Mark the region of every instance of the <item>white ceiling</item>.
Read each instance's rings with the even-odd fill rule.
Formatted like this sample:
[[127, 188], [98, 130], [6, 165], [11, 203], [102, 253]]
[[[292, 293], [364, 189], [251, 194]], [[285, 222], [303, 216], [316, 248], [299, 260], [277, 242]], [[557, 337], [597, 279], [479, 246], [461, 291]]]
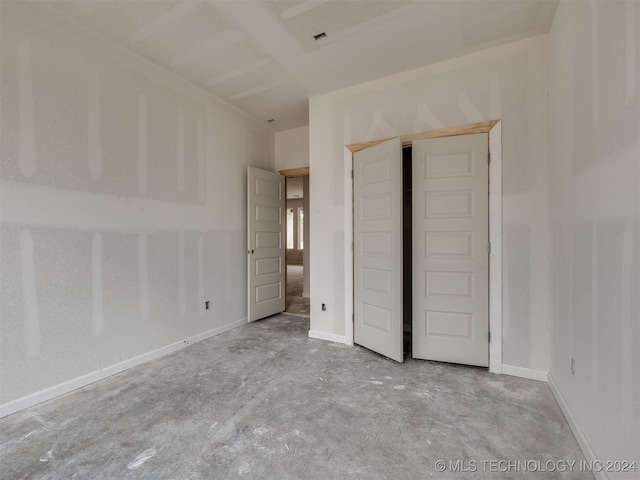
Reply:
[[[273, 118], [272, 126], [278, 131], [308, 125], [308, 97], [419, 67], [489, 47], [548, 32], [557, 6], [558, 0], [270, 0], [256, 1], [234, 0], [39, 0], [35, 2], [104, 35], [112, 40], [170, 70], [264, 121]], [[312, 36], [325, 31], [327, 37], [317, 41]]]

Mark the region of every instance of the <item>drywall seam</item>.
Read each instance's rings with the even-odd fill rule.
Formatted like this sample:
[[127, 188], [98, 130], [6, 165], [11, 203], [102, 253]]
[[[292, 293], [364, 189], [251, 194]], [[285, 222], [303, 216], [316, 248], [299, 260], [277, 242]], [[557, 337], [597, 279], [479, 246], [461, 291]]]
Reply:
[[548, 372], [539, 370], [532, 369], [509, 365], [501, 364], [501, 373], [507, 375], [534, 380], [546, 382], [548, 381]]
[[24, 334], [26, 351], [28, 357], [37, 357], [40, 352], [40, 330], [35, 273], [34, 252], [34, 244], [33, 237], [30, 230], [26, 229], [21, 232], [19, 242], [20, 256], [22, 271], [23, 298], [24, 312]]
[[208, 205], [198, 204], [174, 203], [168, 201], [101, 193], [75, 192], [47, 186], [0, 180], [0, 187], [2, 191], [2, 220], [4, 225], [37, 225], [43, 227], [62, 228], [66, 227], [100, 231], [137, 233], [141, 230], [151, 231], [158, 230], [175, 230], [179, 229], [201, 231], [203, 227], [216, 228]]
[[483, 114], [479, 110], [473, 103], [466, 92], [461, 92], [458, 96], [458, 106], [460, 110], [463, 114], [469, 123], [475, 123], [482, 122], [484, 118]]
[[140, 306], [142, 318], [147, 320], [149, 317], [150, 306], [149, 299], [149, 287], [148, 264], [148, 258], [147, 235], [144, 231], [139, 233], [138, 243], [139, 259], [138, 263], [140, 294]]
[[204, 121], [202, 117], [197, 118], [197, 144], [198, 166], [198, 197], [201, 202], [204, 203], [206, 199], [205, 195], [206, 187], [206, 181], [205, 170], [206, 166], [205, 143], [205, 132]]
[[184, 316], [186, 312], [186, 287], [185, 264], [185, 239], [184, 230], [180, 230], [178, 237], [178, 302], [180, 315]]
[[518, 53], [527, 52], [531, 43], [542, 37], [549, 35], [545, 33], [539, 35], [490, 48], [433, 64], [419, 67], [414, 69], [336, 90], [323, 94], [319, 94], [313, 98], [330, 97], [335, 100], [354, 95], [362, 95], [386, 90], [399, 83], [403, 83], [438, 74], [444, 74], [464, 68], [483, 64], [508, 57]]
[[177, 123], [177, 148], [176, 171], [177, 180], [176, 187], [177, 191], [184, 194], [185, 186], [185, 159], [184, 155], [185, 145], [185, 119], [182, 107], [179, 111]]
[[[592, 464], [596, 464], [599, 460], [595, 452], [591, 446], [586, 436], [569, 407], [556, 382], [551, 373], [547, 373], [549, 387], [565, 417], [587, 461]], [[608, 480], [608, 477], [604, 471], [594, 471], [594, 476], [599, 480]]]
[[[623, 284], [621, 294], [622, 306], [622, 340], [620, 345], [619, 345], [622, 357], [622, 394], [621, 411], [623, 418], [634, 418], [634, 391], [633, 387], [634, 381], [633, 367], [634, 363], [633, 358], [633, 340], [634, 334], [632, 328], [634, 314], [632, 313], [633, 294], [632, 290], [633, 280], [634, 251], [633, 244], [633, 234], [631, 222], [626, 222], [622, 242], [622, 251], [623, 265], [622, 270]], [[625, 429], [630, 429], [631, 425], [627, 424]]]
[[245, 36], [243, 32], [231, 29], [216, 35], [207, 41], [202, 43], [196, 48], [192, 48], [186, 53], [174, 57], [171, 63], [172, 67], [176, 67], [206, 61], [206, 57], [214, 53], [228, 48], [244, 40]]
[[[8, 31], [16, 68], [20, 62], [18, 47], [23, 38], [34, 34], [23, 62], [23, 76], [47, 85], [41, 104], [35, 99], [36, 128], [40, 119], [44, 130], [42, 140], [35, 131], [35, 146], [57, 145], [55, 134], [79, 125], [65, 143], [59, 173], [47, 155], [48, 164], [36, 165], [33, 182], [19, 180], [23, 177], [15, 164], [9, 179], [0, 180], [3, 208], [3, 225], [9, 229], [12, 242], [6, 246], [15, 254], [16, 306], [6, 320], [15, 327], [3, 332], [3, 340], [15, 340], [16, 351], [7, 364], [44, 366], [37, 375], [15, 375], [0, 405], [55, 387], [108, 366], [246, 316], [241, 293], [233, 285], [242, 283], [242, 276], [233, 274], [231, 283], [232, 303], [217, 298], [214, 307], [204, 319], [201, 311], [189, 310], [189, 299], [196, 297], [193, 258], [196, 235], [205, 231], [205, 238], [217, 247], [225, 230], [230, 231], [229, 270], [236, 272], [241, 261], [236, 254], [243, 216], [236, 212], [228, 219], [211, 194], [209, 204], [180, 203], [176, 193], [173, 165], [179, 109], [183, 105], [186, 188], [193, 194], [197, 169], [193, 160], [196, 118], [206, 118], [201, 124], [202, 161], [220, 168], [208, 173], [209, 194], [220, 185], [219, 175], [240, 179], [238, 163], [272, 163], [272, 131], [195, 92], [180, 94], [187, 87], [159, 88], [173, 83], [165, 71], [146, 83], [145, 65], [130, 68], [131, 55], [118, 61], [118, 52], [91, 47], [93, 41], [73, 42], [72, 54], [65, 54], [65, 39], [81, 36], [60, 32], [65, 26], [46, 25], [46, 14], [33, 13], [39, 20], [27, 19], [25, 27]], [[58, 379], [46, 375], [47, 356], [64, 362], [74, 358], [57, 356], [67, 347], [87, 357], [84, 368], [59, 373]], [[147, 321], [130, 323], [138, 314], [162, 327], [145, 346], [136, 344], [135, 335], [121, 336], [126, 329], [143, 330]], [[44, 281], [62, 267], [80, 294], [65, 297], [66, 285], [52, 289]], [[7, 118], [13, 131], [20, 125], [19, 71], [10, 76], [15, 97], [13, 117]], [[130, 176], [106, 175], [114, 157], [127, 160]], [[47, 76], [67, 78], [67, 72], [79, 81], [59, 90], [46, 83]], [[67, 110], [60, 110], [56, 93], [81, 92]], [[39, 184], [55, 172], [68, 176], [69, 181], [55, 188]], [[215, 255], [202, 266], [206, 275], [214, 267], [213, 280], [225, 273], [215, 269], [223, 259]], [[33, 113], [31, 87], [22, 91], [27, 120]], [[145, 191], [167, 193], [166, 200], [135, 199]], [[175, 298], [182, 294], [187, 314], [180, 323]], [[65, 340], [45, 345], [50, 326]], [[110, 342], [124, 340], [120, 355], [108, 349]], [[13, 8], [2, 5], [3, 20], [14, 20]], [[19, 137], [12, 145], [13, 158], [19, 155]], [[180, 288], [171, 289], [180, 273], [183, 278]], [[87, 348], [86, 339], [106, 348]], [[168, 262], [160, 267], [153, 259], [166, 258]], [[100, 192], [115, 185], [115, 195]], [[33, 25], [44, 24], [42, 37]], [[182, 230], [181, 244], [176, 247], [178, 231]], [[171, 318], [157, 318], [158, 312]], [[154, 313], [154, 304], [163, 310]], [[36, 161], [35, 154], [24, 157]], [[195, 98], [192, 106], [185, 100]], [[127, 279], [117, 276], [124, 271]], [[181, 260], [176, 263], [176, 249]]]
[[103, 242], [101, 234], [95, 233], [92, 240], [92, 307], [91, 332], [93, 336], [98, 336], [105, 332], [105, 323], [103, 301]]
[[636, 44], [634, 39], [636, 38], [636, 27], [634, 21], [635, 16], [633, 11], [636, 7], [636, 2], [629, 1], [625, 3], [625, 63], [626, 67], [625, 74], [625, 96], [627, 104], [633, 100], [637, 83], [636, 79], [637, 63], [638, 56], [636, 52]]
[[[229, 286], [233, 285], [233, 270], [234, 268], [232, 264], [230, 255], [225, 255], [225, 275], [226, 281], [225, 285], [226, 289], [226, 295], [227, 301], [232, 302], [234, 298], [233, 289]], [[232, 252], [232, 241], [230, 233], [227, 232], [225, 236], [225, 252]], [[248, 282], [247, 280], [247, 293], [248, 291]], [[246, 304], [248, 308], [248, 300]]]
[[598, 39], [598, 16], [597, 12], [598, 4], [596, 1], [591, 1], [590, 7], [591, 13], [591, 79], [591, 94], [592, 116], [592, 127], [594, 131], [598, 131], [599, 116], [600, 108], [600, 97], [599, 74], [600, 69], [599, 64]]
[[429, 108], [428, 104], [424, 103], [417, 105], [417, 112], [413, 131], [417, 132], [424, 131], [444, 129], [445, 127], [444, 123], [439, 119], [435, 116]]
[[148, 161], [147, 148], [147, 102], [145, 94], [140, 94], [138, 98], [138, 155], [139, 159], [138, 168], [138, 185], [140, 195], [146, 195], [148, 179], [147, 174], [147, 165]]
[[318, 331], [310, 330], [308, 334], [309, 338], [328, 341], [336, 343], [340, 343], [348, 345], [353, 345], [353, 342], [348, 339], [345, 335], [340, 335], [323, 332]]
[[370, 141], [379, 138], [396, 137], [398, 135], [391, 125], [384, 119], [383, 111], [382, 110], [374, 112], [372, 122], [368, 132], [365, 136], [364, 141]]
[[92, 179], [96, 180], [102, 176], [104, 170], [101, 140], [101, 113], [100, 90], [100, 79], [98, 71], [94, 69], [89, 72], [88, 81], [88, 90], [87, 94], [88, 100], [88, 122], [87, 120], [88, 131], [87, 165], [90, 171]]
[[199, 7], [199, 2], [188, 2], [184, 3], [179, 3], [156, 19], [142, 27], [129, 38], [129, 42], [132, 44], [140, 43], [155, 35], [159, 34], [162, 30], [185, 17]]
[[34, 102], [33, 89], [31, 43], [27, 40], [20, 42], [18, 50], [18, 67], [19, 91], [18, 95], [19, 107], [19, 164], [21, 173], [27, 178], [31, 178], [35, 172], [37, 167], [37, 156], [35, 140]]
[[[220, 106], [233, 111], [249, 123], [264, 132], [274, 133], [275, 129], [265, 125], [243, 110], [190, 81], [138, 54], [77, 21], [70, 19], [56, 11], [54, 6], [49, 6], [45, 2], [36, 7], [31, 5], [27, 2], [3, 2], [2, 8], [28, 21], [35, 26], [60, 38], [67, 40], [79, 48], [86, 49], [90, 55], [95, 55], [93, 48], [100, 51], [101, 57], [140, 75], [142, 78], [186, 96], [201, 101], [205, 98], [214, 102]], [[51, 25], [60, 25], [64, 28], [55, 28]]]
[[19, 411], [96, 382], [136, 366], [159, 358], [177, 351], [188, 346], [208, 339], [248, 323], [246, 317], [232, 323], [213, 329], [129, 359], [124, 361], [84, 375], [9, 402], [0, 406], [0, 419]]
[[205, 258], [204, 241], [204, 237], [201, 233], [198, 237], [198, 243], [197, 247], [198, 253], [198, 304], [197, 309], [200, 314], [204, 314], [206, 305], [205, 304]]
[[[598, 373], [600, 370], [600, 350], [599, 346], [602, 333], [599, 328], [598, 315], [591, 315], [591, 334], [591, 371], [592, 385], [594, 389], [600, 389], [600, 378]], [[595, 223], [591, 228], [591, 239], [593, 247], [591, 255], [591, 260], [593, 267], [591, 273], [592, 290], [591, 291], [591, 312], [599, 312], [599, 290], [603, 286], [599, 285], [598, 262], [598, 229]], [[629, 399], [632, 398], [631, 392], [629, 392]], [[627, 418], [632, 418], [631, 413]], [[631, 359], [628, 364], [631, 365]]]

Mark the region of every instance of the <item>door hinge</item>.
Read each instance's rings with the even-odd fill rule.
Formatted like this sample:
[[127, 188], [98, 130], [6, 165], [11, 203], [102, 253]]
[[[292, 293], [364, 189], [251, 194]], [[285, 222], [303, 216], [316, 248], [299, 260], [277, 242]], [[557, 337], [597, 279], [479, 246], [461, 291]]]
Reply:
[[491, 154], [492, 153], [488, 152], [487, 163], [490, 164], [491, 162]]
[[490, 254], [491, 252], [491, 242], [488, 242], [487, 245], [487, 253]]
[[491, 333], [489, 330], [488, 335], [488, 343], [491, 343]]
[[354, 176], [354, 171], [352, 168], [351, 173], [351, 177], [353, 180]]

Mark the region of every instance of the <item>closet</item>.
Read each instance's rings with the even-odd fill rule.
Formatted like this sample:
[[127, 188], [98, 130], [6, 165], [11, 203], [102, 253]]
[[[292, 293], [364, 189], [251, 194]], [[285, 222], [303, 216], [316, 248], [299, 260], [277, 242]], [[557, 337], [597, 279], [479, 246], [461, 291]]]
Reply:
[[353, 155], [353, 188], [354, 342], [400, 362], [409, 348], [414, 358], [482, 366], [489, 366], [489, 142], [488, 133], [404, 140], [399, 137], [356, 151]]

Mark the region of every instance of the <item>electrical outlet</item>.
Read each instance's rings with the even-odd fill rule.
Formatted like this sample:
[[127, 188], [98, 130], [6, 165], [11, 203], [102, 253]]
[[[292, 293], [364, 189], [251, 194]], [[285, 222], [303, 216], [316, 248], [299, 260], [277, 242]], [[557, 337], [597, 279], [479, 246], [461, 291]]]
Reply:
[[324, 303], [323, 302], [321, 307], [322, 311], [326, 311], [326, 304]]
[[570, 370], [572, 375], [575, 375], [575, 360], [572, 356], [571, 358], [570, 365]]
[[205, 308], [207, 311], [210, 307], [210, 301], [205, 301]]

